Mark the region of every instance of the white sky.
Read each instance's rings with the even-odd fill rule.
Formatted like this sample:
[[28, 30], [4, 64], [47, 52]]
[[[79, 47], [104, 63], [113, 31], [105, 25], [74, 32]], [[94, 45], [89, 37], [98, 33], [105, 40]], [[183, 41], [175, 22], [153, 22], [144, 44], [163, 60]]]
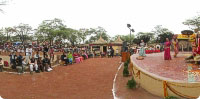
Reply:
[[131, 24], [135, 31], [135, 33], [142, 32], [150, 32], [157, 25], [162, 25], [177, 34], [181, 31], [185, 29], [189, 29], [188, 26], [183, 25], [182, 22], [189, 18], [191, 18], [198, 15], [200, 11], [200, 0], [12, 0], [9, 5], [3, 6], [0, 7], [6, 13], [0, 13], [0, 27], [14, 26], [20, 23], [24, 23], [29, 24], [34, 28], [35, 28], [44, 20], [56, 18], [64, 19], [66, 26], [76, 29], [83, 28], [94, 28], [100, 26], [106, 29], [111, 37], [118, 34], [121, 35], [126, 35], [130, 33], [129, 29], [127, 27], [127, 23]]

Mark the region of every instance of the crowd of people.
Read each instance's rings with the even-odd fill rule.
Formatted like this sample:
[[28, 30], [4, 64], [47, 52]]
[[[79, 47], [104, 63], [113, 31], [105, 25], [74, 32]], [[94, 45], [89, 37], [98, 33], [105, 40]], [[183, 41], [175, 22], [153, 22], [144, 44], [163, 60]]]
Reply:
[[[26, 46], [27, 48], [23, 49], [25, 48], [21, 45], [12, 45], [10, 46], [6, 45], [5, 49], [1, 49], [1, 53], [0, 54], [2, 54], [2, 52], [6, 53], [10, 53], [9, 55], [10, 59], [10, 63], [9, 63], [1, 58], [0, 59], [0, 72], [3, 71], [3, 65], [7, 65], [6, 66], [10, 64], [10, 67], [13, 69], [17, 69], [18, 73], [24, 73], [24, 72], [27, 68], [29, 69], [31, 74], [33, 74], [33, 72], [37, 73], [44, 72], [49, 72], [53, 70], [51, 64], [54, 60], [55, 53], [57, 49], [54, 46], [44, 45], [41, 47], [30, 45]], [[62, 55], [58, 54], [59, 56], [59, 60], [61, 60], [62, 65], [66, 66], [75, 63], [79, 63], [84, 62], [82, 61], [89, 58], [93, 58], [97, 56], [104, 57], [114, 57], [114, 50], [111, 46], [107, 51], [108, 52], [102, 52], [98, 54], [97, 54], [95, 50], [92, 51], [87, 48], [82, 49], [77, 47], [66, 47], [68, 48], [63, 47], [59, 49], [59, 52], [63, 54]]]

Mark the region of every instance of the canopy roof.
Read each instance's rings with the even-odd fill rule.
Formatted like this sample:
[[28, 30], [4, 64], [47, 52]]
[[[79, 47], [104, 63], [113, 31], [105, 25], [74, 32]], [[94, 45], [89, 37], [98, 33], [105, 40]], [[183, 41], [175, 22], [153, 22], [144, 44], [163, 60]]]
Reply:
[[93, 43], [91, 44], [106, 44], [108, 42], [106, 41], [100, 36], [100, 38], [96, 41]]
[[122, 44], [123, 42], [120, 37], [119, 35], [118, 38], [113, 42], [112, 43], [118, 44]]

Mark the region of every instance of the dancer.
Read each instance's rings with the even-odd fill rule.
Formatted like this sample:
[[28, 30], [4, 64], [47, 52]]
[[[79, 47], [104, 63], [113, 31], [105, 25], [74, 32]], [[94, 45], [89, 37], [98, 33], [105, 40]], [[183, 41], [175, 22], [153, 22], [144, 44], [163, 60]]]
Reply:
[[173, 40], [174, 51], [175, 53], [174, 52], [174, 57], [177, 57], [177, 55], [179, 51], [179, 47], [177, 38], [175, 37]]
[[168, 38], [166, 38], [166, 42], [163, 44], [165, 44], [164, 53], [164, 60], [171, 60], [170, 50], [170, 46], [171, 44]]
[[141, 47], [139, 52], [139, 56], [144, 57], [146, 56], [145, 49], [144, 48], [145, 44], [143, 40], [141, 40], [140, 47]]

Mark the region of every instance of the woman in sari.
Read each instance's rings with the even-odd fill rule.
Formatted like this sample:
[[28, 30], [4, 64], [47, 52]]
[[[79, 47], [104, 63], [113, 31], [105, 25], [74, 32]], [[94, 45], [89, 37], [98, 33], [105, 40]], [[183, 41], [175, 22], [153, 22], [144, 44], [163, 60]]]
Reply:
[[179, 51], [178, 41], [177, 38], [174, 38], [173, 42], [174, 50], [175, 54], [174, 52], [174, 57], [176, 57]]
[[171, 44], [168, 38], [166, 38], [166, 42], [163, 44], [165, 45], [164, 52], [164, 60], [171, 60], [170, 50], [170, 46]]
[[141, 47], [139, 52], [139, 56], [145, 57], [146, 56], [144, 47], [145, 45], [144, 41], [142, 40], [141, 39], [140, 47]]

